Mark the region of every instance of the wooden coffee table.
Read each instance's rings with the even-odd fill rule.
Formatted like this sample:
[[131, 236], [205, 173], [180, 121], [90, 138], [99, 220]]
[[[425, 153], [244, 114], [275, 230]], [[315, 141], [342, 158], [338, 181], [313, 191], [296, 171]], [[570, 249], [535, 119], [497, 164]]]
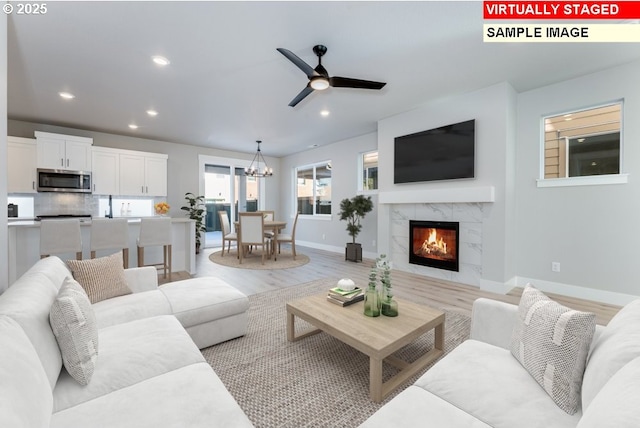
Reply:
[[[286, 303], [287, 319], [287, 339], [292, 342], [323, 331], [367, 355], [370, 360], [370, 399], [375, 402], [380, 402], [400, 385], [443, 354], [444, 350], [444, 330], [445, 314], [438, 310], [397, 298], [400, 313], [399, 317], [368, 317], [363, 314], [363, 302], [344, 307], [326, 301], [326, 292]], [[392, 354], [432, 329], [435, 331], [434, 347], [412, 363], [405, 362]], [[383, 383], [382, 378], [383, 361], [400, 369], [395, 376]], [[305, 320], [316, 328], [297, 334], [295, 330], [295, 317]]]

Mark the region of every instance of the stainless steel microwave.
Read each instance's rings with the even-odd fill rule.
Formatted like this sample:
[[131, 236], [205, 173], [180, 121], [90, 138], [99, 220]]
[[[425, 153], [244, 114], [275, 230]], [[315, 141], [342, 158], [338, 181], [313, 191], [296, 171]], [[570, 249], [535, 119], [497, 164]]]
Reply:
[[38, 192], [55, 192], [78, 193], [91, 193], [91, 173], [83, 171], [76, 171], [49, 169], [37, 169], [38, 182], [37, 189]]

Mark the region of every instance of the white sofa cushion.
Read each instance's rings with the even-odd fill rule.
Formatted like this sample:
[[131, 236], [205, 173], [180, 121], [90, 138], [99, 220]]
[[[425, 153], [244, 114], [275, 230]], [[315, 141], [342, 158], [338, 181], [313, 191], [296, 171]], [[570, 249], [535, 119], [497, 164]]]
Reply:
[[157, 288], [153, 291], [135, 292], [129, 295], [115, 297], [98, 302], [93, 305], [99, 329], [144, 318], [172, 314], [171, 307], [164, 295]]
[[174, 282], [161, 286], [159, 289], [166, 297], [171, 306], [173, 313], [185, 328], [242, 313], [247, 311], [249, 304], [247, 296], [221, 279], [210, 277], [203, 277]]
[[592, 345], [583, 381], [582, 399], [583, 409], [587, 409], [594, 398], [613, 375], [630, 361], [640, 356], [640, 299], [628, 304], [617, 313]]
[[68, 260], [67, 263], [74, 277], [86, 291], [92, 304], [110, 298], [132, 293], [127, 285], [123, 266], [122, 253], [118, 252], [111, 255], [94, 259], [82, 260]]
[[577, 428], [600, 428], [604, 427], [627, 428], [637, 428], [640, 424], [638, 413], [638, 402], [640, 395], [640, 357], [628, 363], [612, 376], [591, 402], [579, 423]]
[[576, 413], [580, 407], [580, 391], [588, 352], [595, 329], [596, 319], [595, 314], [573, 310], [553, 301], [540, 291], [529, 285], [524, 288], [518, 309], [518, 319], [514, 327], [511, 346], [511, 352], [514, 356], [548, 394], [559, 407], [570, 414]]
[[165, 374], [153, 377], [83, 403], [56, 413], [52, 415], [50, 428], [159, 428], [204, 428], [219, 427], [248, 428], [253, 426], [247, 417], [209, 365], [205, 361], [179, 368]]
[[50, 323], [59, 345], [65, 367], [70, 375], [82, 385], [87, 385], [90, 381], [95, 369], [95, 364], [98, 354], [98, 334], [95, 316], [88, 297], [82, 287], [74, 280], [68, 277], [64, 281], [55, 300], [52, 305], [50, 313]]
[[148, 318], [108, 327], [99, 331], [100, 351], [92, 380], [87, 386], [82, 387], [63, 371], [54, 390], [54, 411], [59, 411], [90, 400], [130, 387], [135, 384], [191, 364], [203, 362], [204, 358], [175, 317], [167, 315], [158, 317]]
[[580, 410], [572, 416], [561, 410], [538, 384], [512, 355], [509, 350], [474, 340], [467, 340], [438, 362], [414, 383], [415, 385], [429, 391], [494, 428], [533, 427], [558, 428], [578, 425], [581, 414]]
[[417, 386], [412, 385], [400, 393], [363, 423], [359, 428], [383, 428], [403, 426], [408, 427], [450, 428], [454, 427], [477, 428], [492, 428], [478, 419], [426, 390]]
[[49, 257], [41, 260], [24, 274], [5, 291], [0, 297], [0, 314], [8, 315], [18, 323], [24, 331], [35, 349], [48, 377], [51, 389], [53, 389], [62, 368], [62, 358], [58, 344], [50, 325], [49, 316], [51, 306], [58, 293], [58, 290], [62, 283], [62, 278], [60, 284], [53, 284], [47, 275], [41, 271], [48, 266], [62, 266], [67, 277], [69, 273], [64, 264], [50, 263]]
[[52, 409], [52, 396], [49, 381], [35, 349], [19, 324], [9, 317], [0, 314], [0, 352], [1, 356], [0, 373], [0, 427], [48, 427]]

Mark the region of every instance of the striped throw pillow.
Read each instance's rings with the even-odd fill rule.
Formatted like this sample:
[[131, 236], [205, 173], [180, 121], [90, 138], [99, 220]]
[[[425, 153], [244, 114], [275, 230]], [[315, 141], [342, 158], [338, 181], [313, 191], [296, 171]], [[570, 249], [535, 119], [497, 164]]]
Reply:
[[547, 393], [560, 408], [569, 414], [575, 414], [581, 406], [580, 391], [588, 353], [595, 329], [596, 319], [595, 314], [573, 310], [553, 301], [533, 286], [527, 285], [522, 295], [518, 311], [518, 320], [512, 334], [511, 353]]
[[106, 299], [128, 294], [132, 293], [127, 284], [124, 272], [122, 257], [122, 251], [112, 255], [95, 259], [81, 260], [69, 260], [66, 262], [70, 269], [74, 278], [85, 290], [92, 304]]
[[87, 385], [93, 375], [98, 354], [98, 331], [95, 316], [87, 295], [82, 287], [74, 280], [68, 277], [64, 281], [55, 300], [52, 305], [49, 316], [51, 327], [59, 346], [64, 365], [70, 375], [82, 385]]

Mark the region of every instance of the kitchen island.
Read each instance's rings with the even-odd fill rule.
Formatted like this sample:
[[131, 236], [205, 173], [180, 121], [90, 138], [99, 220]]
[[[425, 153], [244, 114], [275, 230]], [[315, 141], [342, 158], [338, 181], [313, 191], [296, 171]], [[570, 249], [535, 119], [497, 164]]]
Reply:
[[[39, 253], [40, 243], [40, 221], [13, 221], [8, 223], [8, 236], [9, 284], [11, 284], [32, 266], [40, 257]], [[186, 271], [191, 274], [195, 274], [195, 221], [187, 218], [172, 218], [172, 272]], [[138, 237], [140, 228], [140, 218], [129, 218], [129, 267], [137, 267], [137, 250], [136, 241]], [[81, 224], [81, 231], [83, 246], [83, 259], [90, 259], [90, 219], [82, 219]], [[162, 247], [147, 247], [145, 251], [145, 263], [160, 263], [162, 259]], [[63, 260], [74, 259], [76, 254], [59, 255]], [[102, 252], [98, 251], [96, 255], [98, 257], [112, 253], [108, 251]]]

